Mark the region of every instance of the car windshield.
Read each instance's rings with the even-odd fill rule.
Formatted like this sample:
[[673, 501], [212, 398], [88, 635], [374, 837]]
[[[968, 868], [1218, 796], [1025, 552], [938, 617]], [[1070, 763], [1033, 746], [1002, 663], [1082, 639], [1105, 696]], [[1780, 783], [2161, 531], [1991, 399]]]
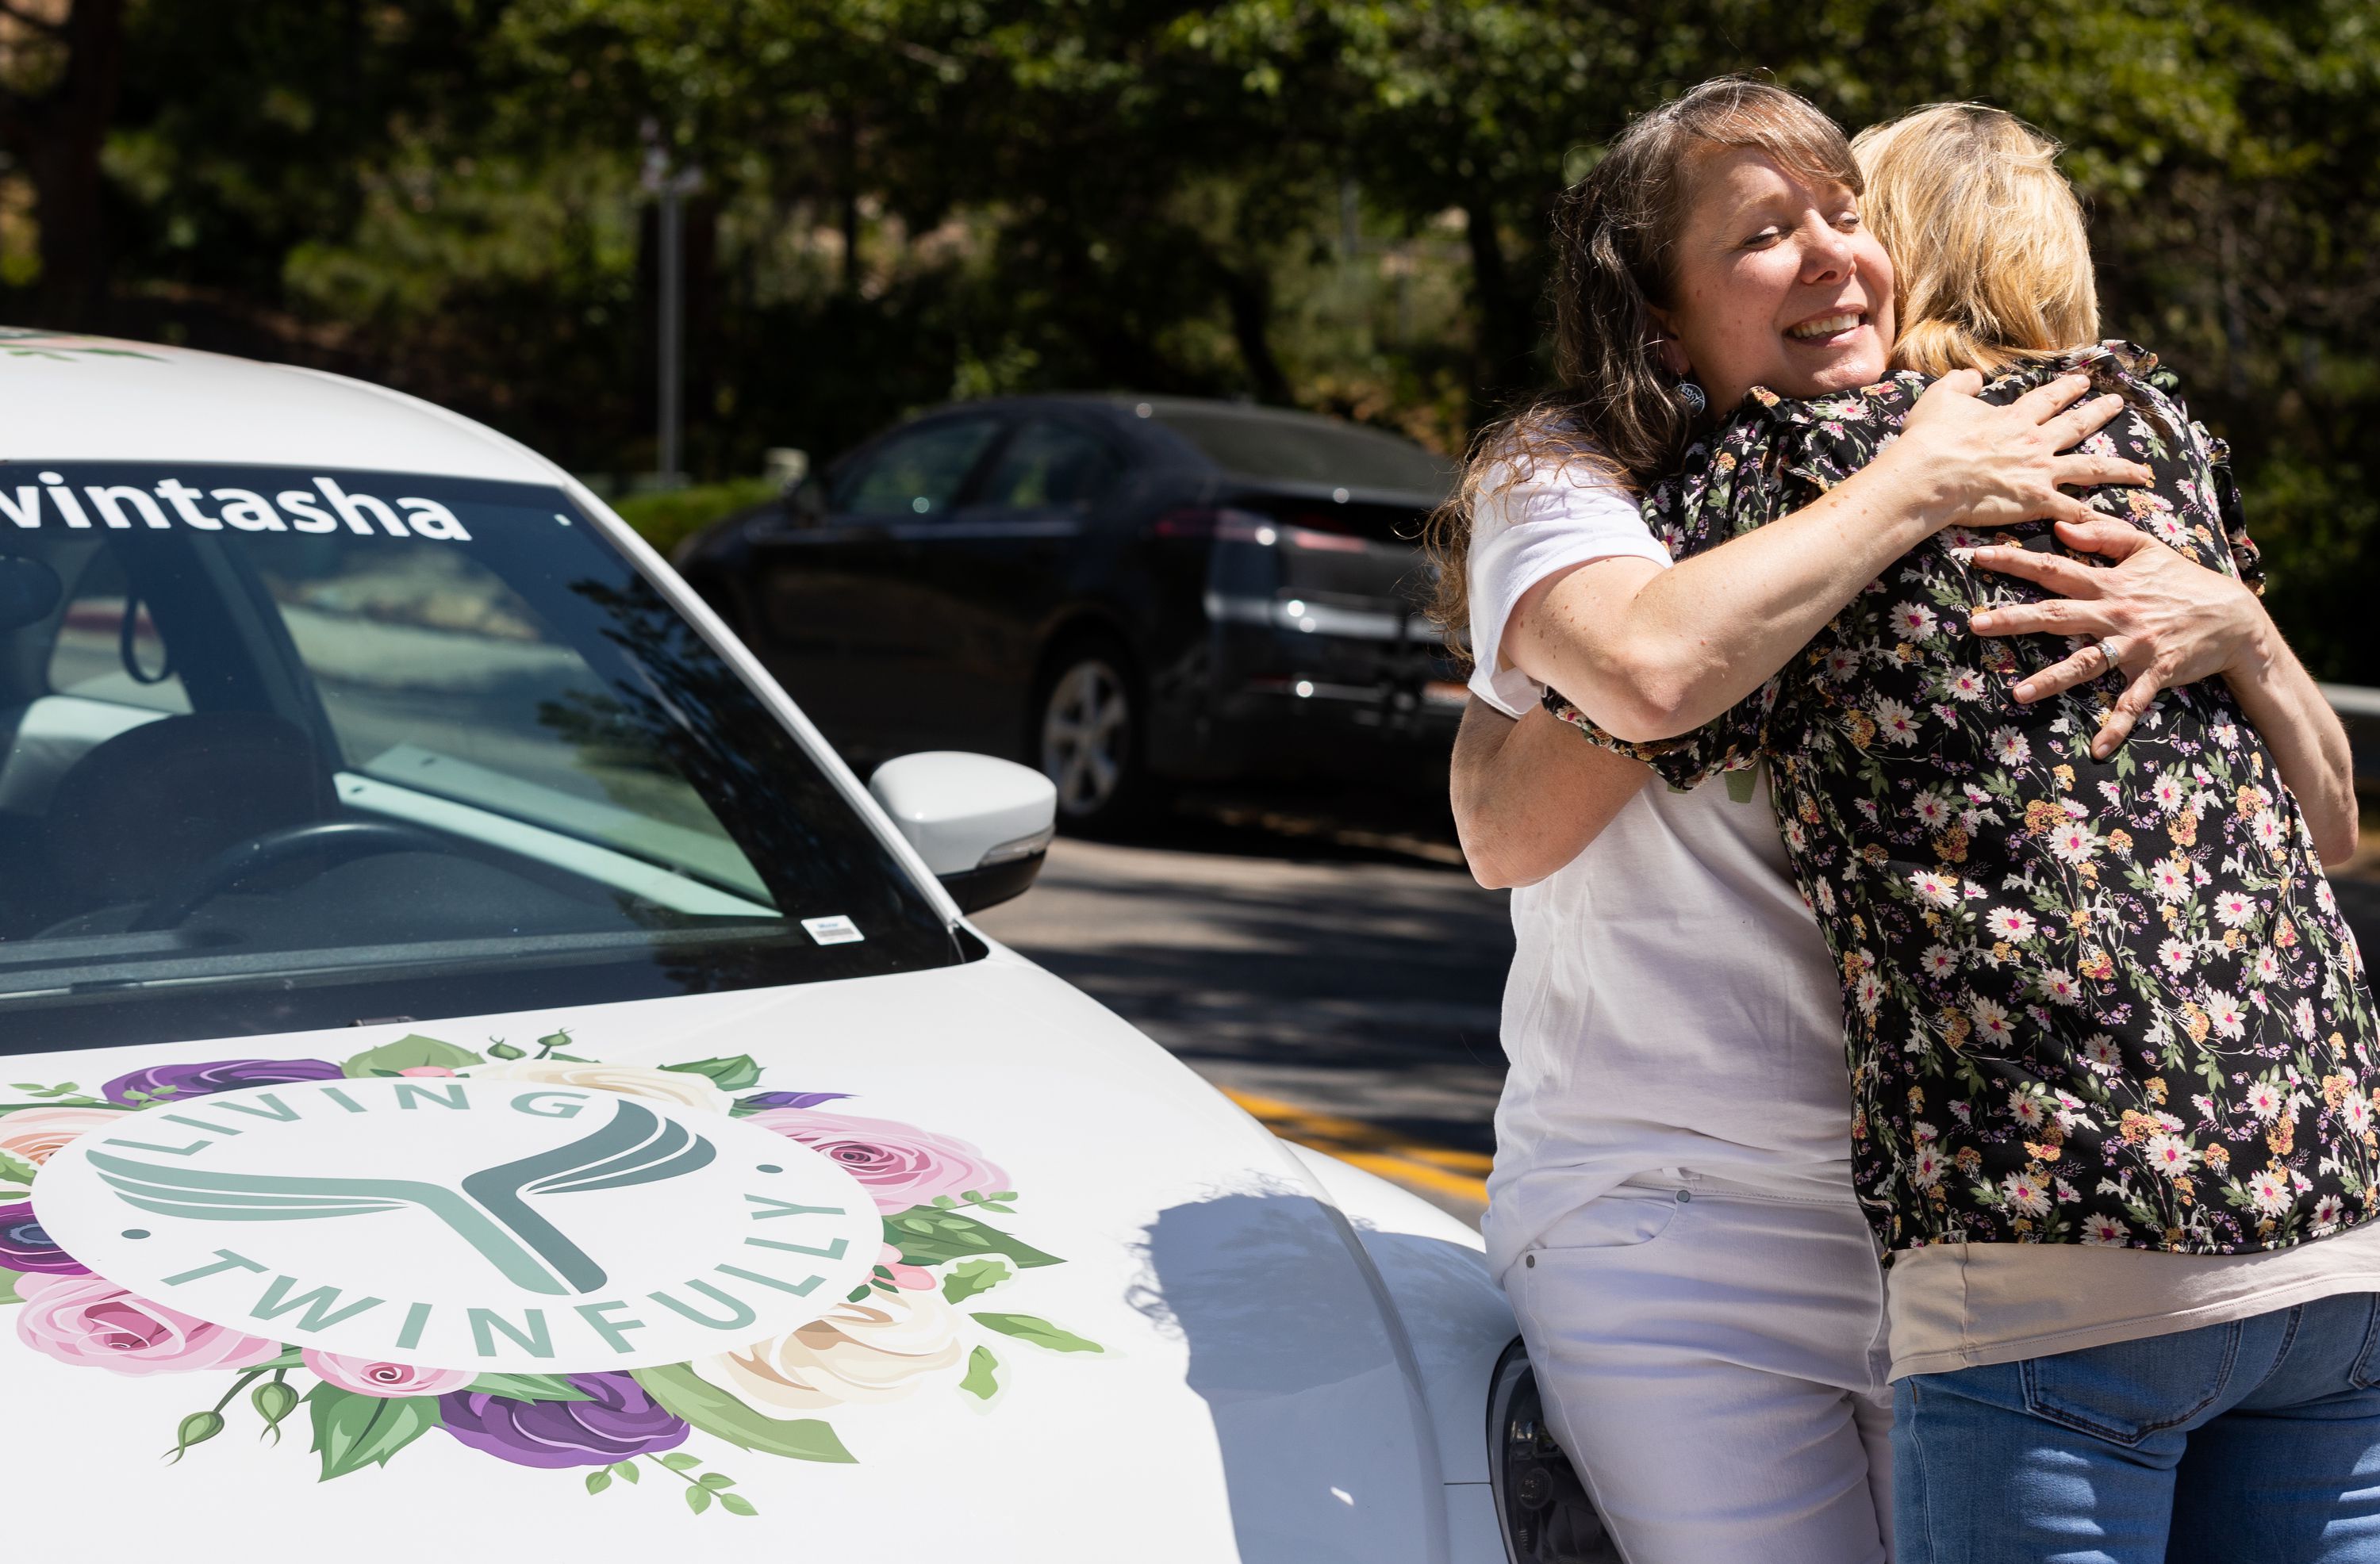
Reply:
[[344, 471], [15, 462], [0, 484], [0, 1052], [278, 1031], [382, 1019], [419, 1019], [867, 975], [960, 961], [962, 941], [798, 740], [561, 490], [534, 485]]
[[1160, 406], [1155, 420], [1187, 440], [1229, 474], [1258, 480], [1415, 495], [1436, 501], [1450, 489], [1453, 466], [1415, 443], [1384, 432], [1317, 417], [1226, 409]]

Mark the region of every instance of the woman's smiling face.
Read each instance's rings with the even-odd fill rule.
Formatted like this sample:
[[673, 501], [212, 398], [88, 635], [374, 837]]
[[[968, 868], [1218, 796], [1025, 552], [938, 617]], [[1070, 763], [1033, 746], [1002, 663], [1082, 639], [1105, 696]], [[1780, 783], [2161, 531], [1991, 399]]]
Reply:
[[1691, 370], [1718, 411], [1732, 408], [1755, 384], [1803, 398], [1874, 382], [1885, 375], [1894, 334], [1892, 267], [1883, 249], [1860, 223], [1854, 193], [1837, 182], [1808, 182], [1755, 148], [1727, 148], [1706, 154], [1696, 166], [1693, 199], [1678, 239], [1671, 304], [1655, 312], [1674, 340], [1663, 346], [1673, 369]]

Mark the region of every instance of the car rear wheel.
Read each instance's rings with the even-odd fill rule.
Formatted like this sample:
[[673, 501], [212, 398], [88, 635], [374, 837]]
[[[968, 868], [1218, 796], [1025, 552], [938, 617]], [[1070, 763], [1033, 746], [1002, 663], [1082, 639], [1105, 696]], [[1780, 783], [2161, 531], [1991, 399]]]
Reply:
[[1135, 691], [1119, 649], [1095, 640], [1078, 645], [1056, 658], [1041, 686], [1037, 739], [1038, 762], [1056, 788], [1060, 821], [1074, 830], [1096, 830], [1118, 824], [1143, 807], [1148, 788], [1141, 759], [1140, 717]]

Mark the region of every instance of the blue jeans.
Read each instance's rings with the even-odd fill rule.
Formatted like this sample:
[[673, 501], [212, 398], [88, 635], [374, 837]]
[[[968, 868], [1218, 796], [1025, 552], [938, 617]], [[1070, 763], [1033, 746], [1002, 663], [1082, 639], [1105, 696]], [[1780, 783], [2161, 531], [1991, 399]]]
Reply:
[[2380, 1564], [2380, 1294], [2354, 1292], [2226, 1324], [2015, 1363], [1908, 1377], [1897, 1382], [1893, 1437], [1898, 1556], [1906, 1564]]

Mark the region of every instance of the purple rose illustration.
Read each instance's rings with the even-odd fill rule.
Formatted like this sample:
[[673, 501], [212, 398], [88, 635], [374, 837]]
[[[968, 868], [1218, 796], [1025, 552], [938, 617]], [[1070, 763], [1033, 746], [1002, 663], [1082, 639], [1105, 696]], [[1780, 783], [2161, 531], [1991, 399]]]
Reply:
[[82, 1276], [90, 1274], [88, 1268], [67, 1255], [39, 1224], [30, 1202], [0, 1206], [0, 1267], [23, 1273]]
[[737, 1099], [746, 1109], [810, 1109], [825, 1102], [848, 1098], [854, 1094], [829, 1092], [769, 1091], [748, 1095]]
[[312, 1059], [282, 1060], [243, 1059], [192, 1064], [166, 1064], [149, 1067], [112, 1080], [102, 1090], [108, 1100], [128, 1106], [141, 1106], [127, 1095], [139, 1092], [152, 1099], [163, 1090], [166, 1101], [252, 1086], [303, 1081], [341, 1079], [344, 1073], [338, 1064]]
[[628, 1374], [600, 1372], [565, 1376], [568, 1383], [593, 1399], [586, 1401], [530, 1401], [467, 1391], [451, 1392], [438, 1398], [442, 1424], [448, 1433], [466, 1445], [516, 1464], [547, 1469], [604, 1465], [678, 1447], [688, 1437], [688, 1425], [662, 1408]]

